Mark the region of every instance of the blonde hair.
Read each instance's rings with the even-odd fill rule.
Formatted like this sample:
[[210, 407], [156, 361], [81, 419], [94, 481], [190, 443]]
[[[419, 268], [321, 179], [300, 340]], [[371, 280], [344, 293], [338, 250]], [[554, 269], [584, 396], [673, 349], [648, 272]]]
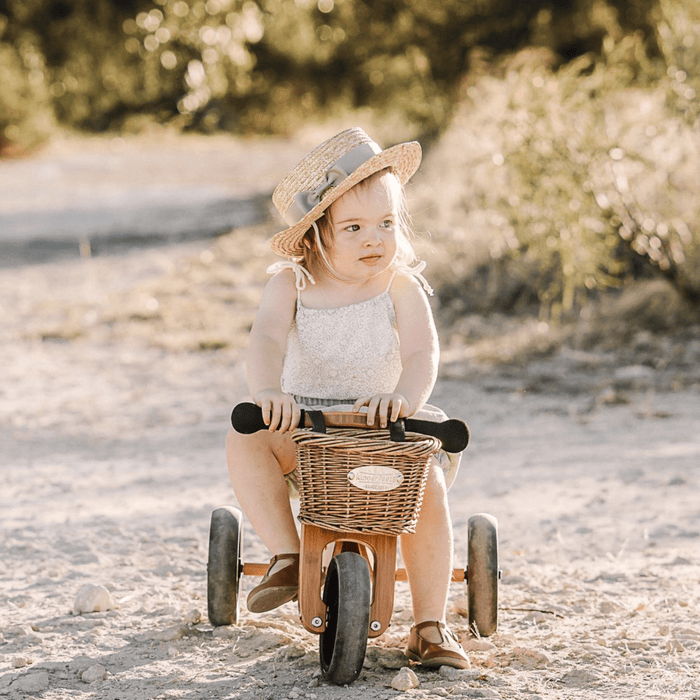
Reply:
[[[417, 258], [410, 240], [412, 235], [411, 221], [407, 206], [405, 191], [398, 177], [389, 169], [383, 169], [360, 181], [352, 189], [366, 189], [376, 182], [380, 182], [396, 207], [397, 215], [396, 225], [397, 239], [397, 252], [391, 265], [395, 268], [406, 268], [416, 262]], [[319, 249], [315, 227], [312, 224], [303, 237], [301, 243], [304, 252], [299, 262], [313, 275], [326, 275], [332, 277], [338, 276], [330, 266], [323, 251]], [[318, 230], [318, 238], [323, 249], [327, 251], [332, 249], [334, 238], [330, 206], [315, 223]]]

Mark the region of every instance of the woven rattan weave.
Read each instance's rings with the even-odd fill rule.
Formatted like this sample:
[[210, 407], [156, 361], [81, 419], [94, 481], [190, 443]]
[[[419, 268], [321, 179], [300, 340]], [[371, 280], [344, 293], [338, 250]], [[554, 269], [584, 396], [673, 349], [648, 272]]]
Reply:
[[[437, 439], [413, 433], [406, 433], [406, 442], [391, 442], [388, 431], [371, 431], [360, 429], [329, 429], [327, 435], [299, 429], [292, 435], [297, 447], [297, 476], [300, 495], [300, 521], [339, 531], [386, 534], [395, 535], [414, 532], [424, 492], [430, 458], [441, 446]], [[375, 491], [359, 488], [352, 483], [351, 471], [362, 467], [387, 467], [399, 472], [403, 477], [400, 484], [390, 490]]]

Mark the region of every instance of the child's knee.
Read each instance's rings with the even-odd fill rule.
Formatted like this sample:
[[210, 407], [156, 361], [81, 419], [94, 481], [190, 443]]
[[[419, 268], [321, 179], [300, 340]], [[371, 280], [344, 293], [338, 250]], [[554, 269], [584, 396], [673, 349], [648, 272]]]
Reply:
[[429, 469], [423, 498], [424, 510], [429, 509], [432, 513], [436, 508], [441, 511], [447, 508], [447, 490], [444, 473], [440, 466], [431, 462]]
[[260, 458], [264, 459], [271, 458], [278, 462], [284, 475], [290, 472], [296, 467], [296, 449], [289, 433], [270, 432], [265, 429], [251, 434], [242, 434], [230, 428], [226, 437], [226, 453], [229, 470], [236, 470], [240, 467], [245, 468], [248, 463], [258, 462]]
[[267, 431], [261, 431], [262, 434], [258, 433], [252, 434], [242, 434], [231, 428], [227, 433], [225, 443], [227, 460], [230, 468], [231, 467], [244, 460], [246, 455], [252, 450], [264, 449], [264, 445], [267, 437]]
[[437, 492], [445, 495], [447, 490], [446, 485], [444, 469], [436, 457], [432, 457], [430, 462], [426, 484], [426, 489], [429, 486]]

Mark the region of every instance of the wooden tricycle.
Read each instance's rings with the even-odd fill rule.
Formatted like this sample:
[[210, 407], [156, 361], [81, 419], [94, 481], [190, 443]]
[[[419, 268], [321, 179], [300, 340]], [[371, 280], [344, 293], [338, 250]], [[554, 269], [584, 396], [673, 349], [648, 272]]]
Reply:
[[[353, 682], [362, 671], [368, 638], [379, 637], [389, 626], [393, 610], [395, 581], [406, 581], [406, 570], [397, 567], [397, 535], [414, 531], [424, 491], [430, 457], [441, 448], [448, 452], [460, 452], [468, 445], [469, 433], [466, 423], [453, 419], [441, 423], [403, 418], [383, 430], [367, 425], [366, 413], [303, 411], [298, 429], [291, 435], [297, 446], [297, 476], [300, 499], [301, 549], [298, 598], [301, 622], [308, 631], [319, 635], [320, 666], [324, 679], [341, 686]], [[212, 512], [208, 559], [208, 616], [214, 626], [237, 624], [239, 589], [241, 575], [264, 576], [268, 563], [242, 563], [242, 513], [234, 507], [223, 506]], [[453, 570], [452, 581], [467, 583], [470, 629], [474, 635], [488, 636], [496, 632], [499, 581], [497, 523], [493, 516], [483, 513], [470, 517], [468, 529], [468, 567]], [[234, 407], [231, 424], [238, 432], [249, 433], [266, 428], [258, 406], [248, 403]]]

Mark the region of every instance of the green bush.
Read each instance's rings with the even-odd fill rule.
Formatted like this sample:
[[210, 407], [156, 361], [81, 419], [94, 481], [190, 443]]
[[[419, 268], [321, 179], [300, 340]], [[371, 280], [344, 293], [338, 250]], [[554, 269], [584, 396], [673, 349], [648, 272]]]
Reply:
[[[421, 227], [431, 230], [443, 277], [459, 282], [443, 284], [442, 297], [460, 313], [465, 308], [511, 310], [536, 300], [543, 318], [557, 320], [573, 316], [598, 291], [621, 284], [628, 278], [652, 273], [666, 276], [689, 301], [700, 301], [699, 248], [700, 188], [697, 177], [698, 131], [688, 124], [688, 111], [668, 108], [663, 65], [649, 60], [638, 35], [627, 35], [616, 41], [607, 38], [602, 61], [587, 54], [555, 70], [552, 54], [545, 50], [527, 50], [502, 63], [484, 62], [481, 74], [471, 74], [456, 118], [426, 162]], [[436, 202], [430, 199], [430, 192], [439, 192]]]
[[666, 71], [666, 89], [669, 108], [683, 116], [687, 123], [696, 129], [700, 127], [700, 72], [698, 68], [700, 61], [700, 2], [680, 2], [676, 0], [659, 0], [655, 13], [655, 22], [658, 45], [663, 55]]
[[53, 112], [49, 93], [46, 82], [46, 74], [42, 55], [29, 32], [24, 34], [15, 45], [3, 42], [4, 23], [0, 15], [0, 155], [33, 147], [48, 139], [54, 127]]
[[[0, 0], [0, 16], [9, 29], [5, 41], [18, 52], [25, 33], [31, 33], [43, 64], [44, 81], [60, 124], [94, 130], [117, 128], [146, 115], [161, 122], [172, 120], [188, 128], [287, 133], [310, 121], [355, 109], [371, 110], [391, 123], [403, 125], [395, 140], [417, 135], [435, 135], [447, 124], [452, 113], [455, 91], [470, 65], [470, 52], [476, 47], [486, 47], [497, 55], [531, 43], [549, 46], [562, 61], [590, 51], [599, 54], [603, 39], [614, 27], [620, 32], [643, 31], [648, 45], [655, 44], [651, 27], [657, 0], [576, 0], [572, 3], [508, 0], [375, 0], [43, 0]], [[614, 21], [614, 16], [624, 19], [621, 28]]]

